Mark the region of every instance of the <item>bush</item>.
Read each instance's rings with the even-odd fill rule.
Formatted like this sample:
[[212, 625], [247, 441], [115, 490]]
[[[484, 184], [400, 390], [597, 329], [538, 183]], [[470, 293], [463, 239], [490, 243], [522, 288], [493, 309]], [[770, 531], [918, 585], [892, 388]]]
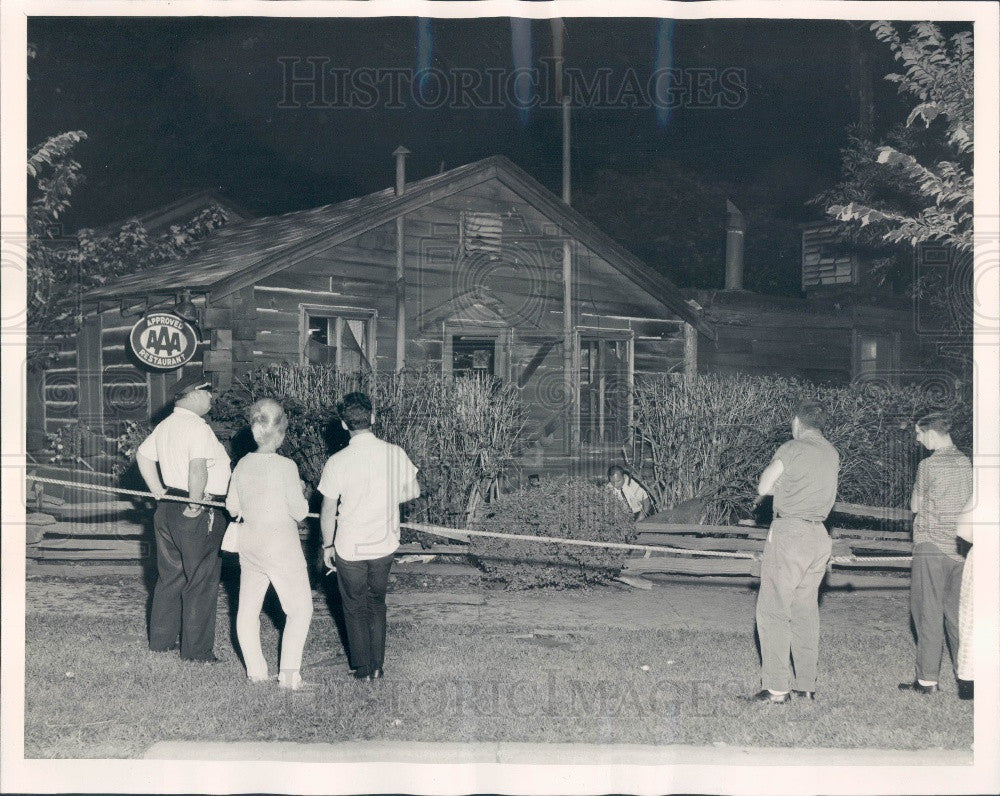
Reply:
[[132, 420], [126, 420], [120, 429], [120, 434], [113, 439], [115, 459], [111, 466], [111, 473], [120, 479], [130, 470], [134, 463], [137, 449], [150, 433], [152, 429], [149, 424]]
[[221, 438], [228, 438], [234, 458], [253, 447], [252, 439], [246, 438], [246, 410], [253, 401], [269, 396], [283, 405], [290, 423], [280, 452], [296, 461], [304, 481], [316, 487], [327, 458], [348, 443], [348, 438], [335, 415], [336, 403], [348, 392], [361, 389], [370, 395], [376, 413], [374, 432], [383, 439], [401, 446], [419, 469], [423, 497], [406, 505], [407, 520], [462, 527], [475, 492], [484, 493], [512, 464], [523, 424], [519, 393], [515, 386], [484, 378], [455, 378], [427, 370], [392, 374], [343, 375], [328, 366], [276, 365], [253, 372], [219, 397], [212, 412], [213, 424]]
[[[599, 486], [585, 479], [562, 477], [542, 480], [538, 486], [524, 488], [502, 495], [487, 507], [476, 526], [477, 530], [601, 541], [633, 542], [637, 533], [631, 515], [616, 495], [605, 486]], [[470, 550], [489, 579], [515, 590], [545, 587], [570, 588], [608, 582], [620, 574], [629, 551], [478, 537], [471, 537]]]
[[661, 510], [693, 497], [706, 503], [709, 523], [727, 523], [748, 516], [760, 475], [778, 446], [790, 438], [790, 420], [796, 404], [804, 398], [815, 398], [828, 410], [831, 420], [825, 434], [841, 455], [838, 500], [877, 506], [906, 506], [912, 488], [916, 465], [924, 453], [915, 442], [912, 422], [930, 411], [947, 411], [955, 418], [954, 438], [958, 446], [967, 450], [971, 439], [971, 407], [937, 385], [892, 386], [882, 383], [856, 383], [845, 386], [819, 386], [787, 378], [708, 374], [689, 379], [666, 376], [637, 380], [635, 392], [634, 432], [636, 441], [632, 464], [652, 493]]
[[91, 462], [97, 462], [106, 451], [109, 442], [100, 433], [85, 425], [74, 423], [61, 426], [57, 432], [46, 434], [46, 451], [50, 456], [53, 463], [62, 464], [81, 465], [92, 471], [96, 469]]

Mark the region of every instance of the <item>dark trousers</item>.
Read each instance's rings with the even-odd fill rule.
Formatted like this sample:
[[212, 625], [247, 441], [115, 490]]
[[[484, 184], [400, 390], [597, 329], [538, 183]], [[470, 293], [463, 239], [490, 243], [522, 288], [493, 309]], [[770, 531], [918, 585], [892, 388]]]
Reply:
[[944, 641], [946, 635], [953, 664], [957, 661], [959, 638], [959, 610], [963, 562], [949, 557], [933, 543], [926, 542], [914, 545], [911, 572], [910, 609], [917, 635], [917, 651], [916, 678], [927, 681], [938, 681], [943, 655]]
[[348, 561], [337, 555], [336, 560], [338, 581], [348, 638], [348, 652], [352, 667], [359, 676], [371, 675], [375, 669], [383, 669], [386, 631], [386, 594], [393, 555], [363, 561]]
[[[776, 518], [772, 523], [763, 554], [756, 615], [762, 662], [762, 687], [775, 692], [791, 690], [814, 691], [817, 677], [819, 633], [818, 590], [825, 573], [833, 544], [823, 524], [794, 518]], [[791, 681], [790, 658], [794, 665], [794, 682]]]
[[173, 648], [180, 635], [180, 657], [191, 660], [204, 660], [213, 657], [217, 604], [221, 567], [220, 547], [225, 523], [219, 513], [207, 508], [197, 517], [186, 517], [183, 513], [187, 504], [161, 500], [154, 515], [154, 531], [157, 548], [157, 581], [154, 590], [149, 631], [149, 648], [155, 651], [165, 651]]

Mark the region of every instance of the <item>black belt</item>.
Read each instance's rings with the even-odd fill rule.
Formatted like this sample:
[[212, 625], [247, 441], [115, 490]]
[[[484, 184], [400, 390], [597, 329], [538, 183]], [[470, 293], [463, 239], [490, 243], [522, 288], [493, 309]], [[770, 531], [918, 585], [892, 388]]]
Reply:
[[[189, 491], [171, 487], [167, 487], [166, 493], [169, 495], [187, 498], [189, 497]], [[203, 496], [202, 500], [213, 502], [219, 502], [223, 500], [225, 496], [223, 495], [217, 495], [205, 492]]]

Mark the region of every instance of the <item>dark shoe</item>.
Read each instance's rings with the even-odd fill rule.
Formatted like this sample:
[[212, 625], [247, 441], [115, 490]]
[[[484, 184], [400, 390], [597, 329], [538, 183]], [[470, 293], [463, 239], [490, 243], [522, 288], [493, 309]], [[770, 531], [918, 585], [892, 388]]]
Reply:
[[764, 689], [749, 697], [744, 697], [750, 701], [761, 702], [766, 702], [776, 704], [783, 704], [791, 701], [791, 694], [787, 692], [783, 694], [773, 694], [769, 689]]
[[211, 664], [216, 664], [221, 663], [224, 661], [213, 654], [209, 657], [203, 658], [183, 658], [182, 660], [194, 663]]
[[375, 680], [382, 679], [384, 676], [384, 670], [381, 668], [376, 668], [372, 673], [372, 679]]
[[958, 679], [958, 696], [960, 700], [974, 700], [974, 680], [964, 680]]
[[814, 691], [810, 691], [798, 690], [792, 689], [791, 694], [794, 698], [799, 699], [815, 700], [816, 696]]
[[151, 647], [149, 648], [151, 652], [158, 653], [162, 653], [173, 652], [178, 651], [180, 646], [179, 643], [175, 643], [175, 644], [167, 648], [163, 649], [159, 649]]
[[353, 675], [355, 679], [364, 682], [371, 682], [373, 678], [371, 674], [360, 672], [362, 671], [355, 671], [354, 675]]
[[935, 684], [926, 686], [920, 683], [916, 679], [911, 682], [898, 683], [898, 689], [902, 691], [912, 690], [913, 691], [921, 694], [928, 695], [939, 691], [939, 685], [935, 683]]

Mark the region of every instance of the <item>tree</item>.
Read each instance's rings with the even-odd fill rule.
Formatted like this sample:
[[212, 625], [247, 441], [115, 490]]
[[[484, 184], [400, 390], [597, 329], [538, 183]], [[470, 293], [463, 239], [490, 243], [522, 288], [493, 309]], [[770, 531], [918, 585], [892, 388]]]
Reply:
[[27, 280], [28, 365], [34, 368], [44, 367], [55, 355], [55, 341], [60, 337], [78, 331], [81, 313], [81, 297], [90, 288], [106, 284], [121, 276], [184, 256], [199, 241], [227, 222], [227, 212], [216, 204], [206, 208], [183, 224], [173, 226], [165, 233], [154, 237], [134, 218], [114, 231], [82, 229], [69, 236], [61, 234], [60, 219], [69, 207], [73, 187], [83, 179], [80, 164], [70, 157], [75, 145], [88, 138], [83, 131], [72, 131], [50, 137], [29, 152], [27, 167], [34, 195], [28, 211]]
[[[842, 181], [835, 187], [813, 201], [824, 206], [829, 215], [847, 224], [854, 248], [871, 263], [876, 280], [891, 280], [907, 288], [932, 320], [920, 319], [929, 336], [937, 336], [939, 363], [967, 381], [971, 380], [973, 205], [973, 42], [971, 32], [963, 31], [946, 38], [934, 23], [913, 24], [905, 41], [889, 22], [878, 22], [870, 26], [878, 40], [888, 45], [906, 71], [885, 76], [913, 103], [904, 122], [891, 127], [882, 142], [872, 141], [855, 130], [842, 154]], [[930, 243], [948, 251], [949, 269], [912, 269], [914, 250], [925, 251]]]
[[[945, 39], [938, 27], [930, 22], [913, 25], [905, 41], [889, 22], [878, 22], [870, 26], [879, 40], [887, 44], [905, 68], [905, 74], [891, 73], [885, 79], [897, 84], [901, 94], [909, 95], [915, 102], [902, 129], [894, 129], [887, 142], [880, 145], [855, 137], [843, 154], [845, 179], [826, 199], [841, 196], [846, 203], [830, 201], [826, 211], [836, 219], [866, 227], [871, 225], [884, 242], [907, 244], [912, 247], [924, 242], [938, 242], [967, 253], [972, 247], [973, 197], [972, 159], [973, 153], [973, 42], [971, 32], [963, 31]], [[914, 134], [917, 121], [922, 122], [925, 136]]]

